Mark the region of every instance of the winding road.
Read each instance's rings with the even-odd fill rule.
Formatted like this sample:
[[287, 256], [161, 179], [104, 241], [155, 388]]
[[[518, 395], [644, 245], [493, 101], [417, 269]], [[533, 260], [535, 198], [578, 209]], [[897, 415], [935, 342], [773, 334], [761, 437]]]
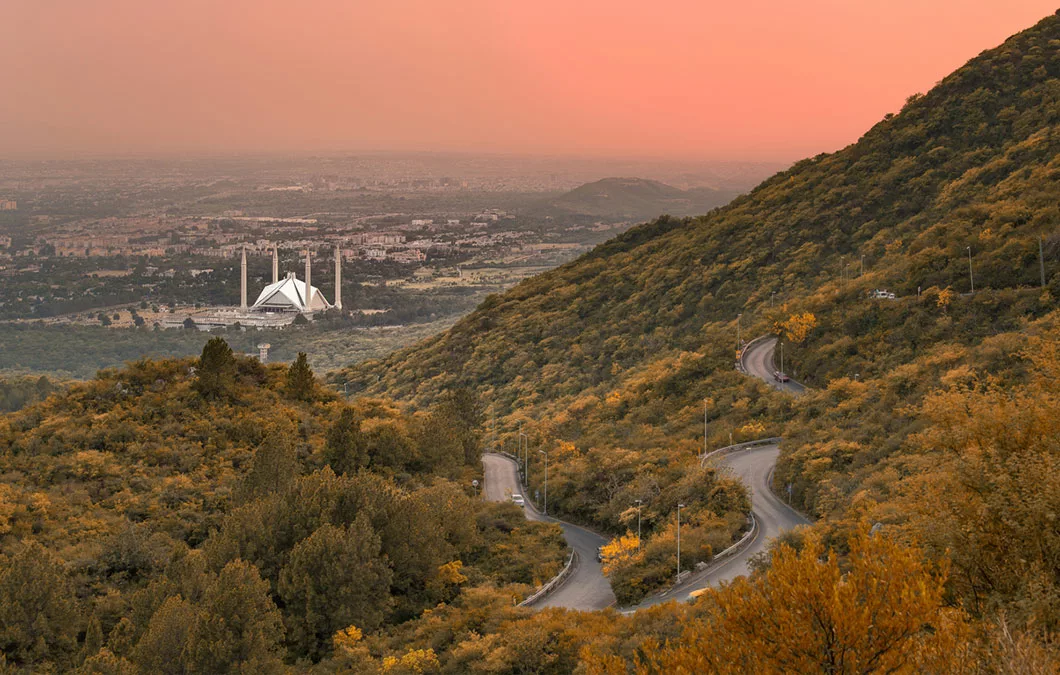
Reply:
[[[710, 461], [733, 472], [749, 489], [757, 531], [742, 550], [695, 573], [670, 590], [650, 597], [633, 607], [622, 609], [624, 613], [673, 600], [687, 601], [693, 592], [748, 574], [750, 560], [765, 550], [772, 539], [784, 532], [810, 522], [780, 500], [770, 489], [772, 472], [779, 454], [779, 447], [774, 444], [721, 454]], [[569, 545], [579, 553], [580, 565], [557, 591], [534, 606], [541, 607], [563, 607], [582, 610], [601, 609], [615, 604], [615, 597], [596, 557], [596, 548], [606, 542], [605, 538], [590, 531], [540, 514], [528, 501], [525, 508], [527, 519], [561, 523]], [[802, 393], [807, 388], [793, 380], [782, 384], [774, 378], [774, 354], [779, 338], [769, 337], [754, 341], [744, 350], [742, 362], [745, 373], [763, 380], [779, 390], [795, 395]], [[515, 461], [500, 454], [484, 454], [483, 461], [485, 472], [484, 498], [493, 501], [502, 501], [521, 490]]]
[[[603, 609], [614, 604], [616, 599], [596, 557], [598, 547], [606, 543], [607, 539], [591, 531], [542, 514], [527, 500], [524, 510], [527, 519], [532, 520], [558, 523], [562, 527], [566, 541], [578, 554], [578, 564], [573, 574], [555, 591], [534, 605], [539, 608], [550, 607], [561, 607], [583, 610]], [[522, 493], [515, 461], [503, 455], [488, 453], [483, 455], [484, 473], [484, 498], [490, 501], [502, 501], [510, 499], [512, 493]]]
[[804, 392], [806, 387], [792, 379], [785, 383], [778, 382], [772, 374], [778, 369], [775, 364], [775, 353], [778, 343], [778, 337], [772, 336], [753, 341], [744, 349], [742, 361], [745, 372], [750, 375], [760, 378], [779, 390], [794, 394], [800, 394]]

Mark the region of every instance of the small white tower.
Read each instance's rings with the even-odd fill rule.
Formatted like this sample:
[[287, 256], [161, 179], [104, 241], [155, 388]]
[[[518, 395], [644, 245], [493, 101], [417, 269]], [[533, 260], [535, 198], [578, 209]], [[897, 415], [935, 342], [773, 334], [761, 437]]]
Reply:
[[311, 282], [311, 251], [306, 248], [305, 275], [305, 279], [306, 297], [305, 301], [307, 310], [311, 312], [313, 295], [313, 288]]
[[279, 281], [279, 271], [278, 250], [278, 246], [274, 244], [273, 250], [272, 265], [272, 283], [274, 284]]
[[261, 343], [257, 345], [259, 352], [259, 361], [263, 364], [268, 362], [268, 352], [271, 346], [269, 343]]
[[248, 305], [247, 300], [247, 261], [245, 245], [242, 249], [241, 260], [241, 293], [240, 310], [247, 310]]
[[340, 246], [336, 244], [334, 253], [335, 261], [335, 284], [334, 307], [339, 310], [342, 310], [341, 287], [342, 255]]

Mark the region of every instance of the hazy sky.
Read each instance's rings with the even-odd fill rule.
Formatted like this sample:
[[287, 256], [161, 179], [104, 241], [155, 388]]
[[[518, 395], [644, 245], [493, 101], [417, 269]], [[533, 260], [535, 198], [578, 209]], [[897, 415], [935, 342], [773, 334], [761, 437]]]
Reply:
[[914, 92], [921, 92], [972, 57], [1057, 10], [1052, 0], [478, 0], [0, 0], [0, 158], [34, 153], [51, 155], [378, 150], [445, 150], [586, 155], [670, 156], [686, 158], [791, 160], [845, 146]]

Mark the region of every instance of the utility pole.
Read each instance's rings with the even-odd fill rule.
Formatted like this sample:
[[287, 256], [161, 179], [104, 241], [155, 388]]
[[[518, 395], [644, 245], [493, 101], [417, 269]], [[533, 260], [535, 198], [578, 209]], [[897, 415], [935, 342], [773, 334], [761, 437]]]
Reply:
[[970, 292], [974, 294], [974, 277], [972, 263], [972, 255], [970, 246], [967, 247], [969, 264], [970, 284]]
[[860, 257], [860, 270], [859, 277], [863, 275], [864, 273], [864, 255], [863, 253]]
[[641, 547], [641, 518], [642, 500], [637, 498], [636, 502], [638, 514], [638, 551]]
[[708, 451], [707, 442], [707, 425], [708, 403], [708, 399], [704, 399], [704, 417], [703, 421], [704, 425], [703, 442], [703, 454], [706, 455]]
[[680, 509], [685, 506], [680, 502], [677, 506], [677, 582], [680, 583], [681, 565], [681, 555], [680, 532]]
[[1044, 289], [1046, 283], [1044, 262], [1043, 243], [1042, 237], [1040, 235], [1039, 240], [1039, 249], [1040, 269], [1041, 285]]
[[738, 339], [738, 343], [737, 347], [738, 349], [742, 346], [742, 342], [741, 321], [742, 313], [737, 315]]
[[524, 465], [524, 480], [529, 488], [528, 465], [528, 436], [521, 431], [519, 432], [520, 446], [522, 450]]
[[544, 507], [543, 511], [544, 515], [548, 515], [547, 506], [548, 502], [547, 501], [548, 495], [547, 491], [548, 487], [548, 454], [547, 450], [543, 451], [539, 451], [539, 454], [543, 454], [545, 457], [545, 470], [544, 493]]
[[780, 345], [780, 352], [781, 356], [780, 367], [780, 372], [783, 373], [784, 371], [784, 352], [783, 343], [781, 340]]
[[776, 293], [774, 290], [772, 293], [771, 291], [771, 305], [770, 303], [771, 309], [774, 305], [774, 302]]

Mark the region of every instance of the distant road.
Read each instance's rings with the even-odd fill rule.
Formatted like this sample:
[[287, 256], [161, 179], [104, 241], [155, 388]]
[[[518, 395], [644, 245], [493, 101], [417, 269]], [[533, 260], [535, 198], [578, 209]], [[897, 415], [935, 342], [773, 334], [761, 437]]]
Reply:
[[778, 337], [771, 337], [755, 342], [743, 352], [743, 364], [748, 374], [761, 379], [779, 390], [794, 394], [804, 393], [806, 387], [792, 379], [786, 383], [777, 382], [773, 375], [778, 368], [774, 355], [778, 344]]
[[[615, 603], [615, 596], [596, 557], [598, 547], [606, 543], [607, 539], [589, 530], [540, 514], [527, 499], [524, 509], [527, 520], [558, 522], [561, 526], [568, 544], [578, 553], [579, 562], [574, 574], [567, 578], [559, 588], [534, 607], [561, 607], [580, 610], [593, 610], [605, 608]], [[484, 469], [484, 498], [490, 501], [506, 501], [512, 493], [522, 494], [515, 461], [500, 454], [486, 453], [482, 458]]]

